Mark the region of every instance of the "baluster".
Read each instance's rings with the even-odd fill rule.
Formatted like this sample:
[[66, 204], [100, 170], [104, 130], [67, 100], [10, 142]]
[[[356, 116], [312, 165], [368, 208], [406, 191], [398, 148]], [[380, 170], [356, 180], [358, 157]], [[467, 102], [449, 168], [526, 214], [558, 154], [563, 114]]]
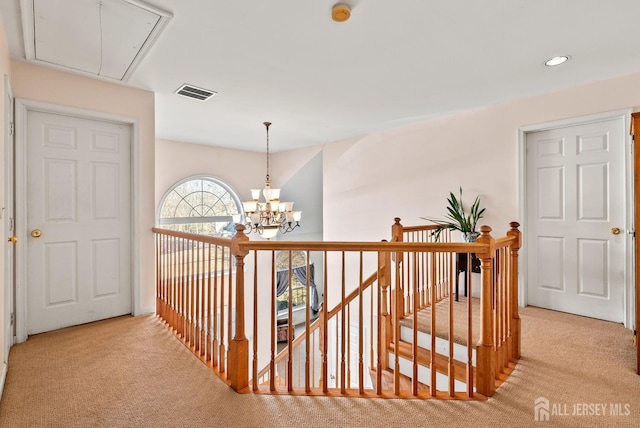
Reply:
[[[229, 255], [228, 264], [228, 283], [227, 294], [228, 304], [227, 309], [227, 335], [228, 341], [226, 357], [227, 365], [227, 379], [230, 379], [232, 373], [229, 369], [231, 365], [229, 358], [230, 348], [234, 337], [232, 327], [234, 319], [233, 302], [233, 263], [234, 257], [233, 250], [230, 250], [228, 254]], [[239, 316], [236, 307], [235, 318], [237, 324], [238, 318]], [[248, 353], [246, 356], [248, 365]], [[243, 291], [244, 289], [244, 281], [243, 283]], [[243, 299], [242, 305], [244, 305], [244, 301]], [[244, 331], [244, 324], [243, 326], [243, 333]], [[247, 369], [245, 366], [245, 372]]]
[[[271, 294], [271, 348], [270, 371], [270, 391], [276, 391], [275, 382], [276, 372], [275, 361], [277, 337], [277, 317], [276, 296], [277, 292], [276, 281], [275, 255], [275, 251], [271, 251], [271, 285], [272, 289]], [[256, 271], [257, 269], [257, 258], [256, 260]]]
[[346, 322], [345, 311], [346, 309], [344, 304], [346, 295], [345, 270], [345, 253], [343, 250], [341, 253], [341, 321], [340, 348], [340, 390], [342, 394], [346, 393], [345, 381], [346, 377], [345, 356], [345, 326]]
[[435, 360], [436, 348], [436, 288], [434, 285], [435, 280], [436, 268], [434, 261], [434, 253], [431, 253], [431, 272], [429, 284], [430, 284], [431, 324], [431, 339], [430, 366], [430, 395], [434, 398], [436, 395], [436, 373], [437, 373]]
[[322, 306], [321, 319], [321, 349], [322, 371], [321, 375], [323, 392], [324, 394], [328, 394], [328, 362], [327, 358], [328, 338], [328, 312], [327, 303], [329, 294], [328, 287], [328, 263], [327, 252], [323, 251], [323, 287], [324, 297]]
[[155, 311], [157, 316], [161, 317], [161, 305], [160, 301], [161, 297], [161, 277], [160, 266], [159, 245], [160, 247], [159, 240], [159, 236], [157, 233], [155, 236], [155, 253], [156, 283], [155, 287], [156, 299], [156, 309]]
[[[404, 302], [401, 296], [403, 295], [401, 291], [400, 282], [402, 277], [401, 272], [401, 268], [396, 261], [396, 285], [395, 289], [396, 303], [395, 309], [393, 315], [393, 327], [394, 335], [393, 339], [394, 345], [394, 394], [399, 396], [399, 376], [400, 370], [399, 363], [400, 353], [399, 355], [400, 335], [400, 326], [399, 322], [401, 316], [404, 316]], [[396, 260], [401, 260], [404, 255], [398, 251]]]
[[187, 275], [187, 305], [188, 327], [186, 341], [188, 347], [193, 351], [194, 333], [195, 324], [194, 321], [194, 293], [195, 285], [194, 264], [195, 252], [193, 240], [189, 239], [187, 242], [188, 246], [187, 257], [188, 258], [187, 265], [188, 272]]
[[185, 243], [185, 239], [181, 237], [180, 242], [180, 253], [179, 278], [178, 276], [180, 293], [179, 301], [180, 313], [179, 328], [180, 336], [181, 340], [184, 340], [185, 334], [185, 320], [186, 322], [185, 313], [185, 262], [186, 258]]
[[293, 374], [294, 376], [293, 367], [293, 346], [292, 348], [293, 333], [294, 325], [293, 327], [292, 312], [293, 301], [292, 292], [292, 251], [288, 251], [288, 296], [287, 319], [288, 328], [287, 329], [287, 346], [288, 350], [287, 359], [287, 389], [289, 392], [293, 391]]
[[473, 354], [473, 349], [476, 345], [473, 341], [473, 316], [472, 293], [473, 287], [471, 271], [472, 273], [472, 256], [469, 252], [467, 255], [467, 268], [465, 274], [467, 277], [467, 296], [466, 300], [467, 308], [467, 362], [466, 369], [467, 391], [468, 397], [473, 397], [474, 393], [474, 377]]
[[206, 336], [205, 340], [206, 344], [205, 357], [206, 364], [212, 364], [212, 336], [211, 332], [212, 326], [212, 311], [211, 307], [212, 303], [212, 284], [211, 280], [214, 270], [212, 267], [211, 243], [208, 243], [207, 248], [207, 270], [206, 268], [207, 276], [207, 288], [206, 311]]
[[[413, 316], [412, 359], [412, 394], [417, 397], [418, 394], [418, 314], [420, 297], [419, 299], [420, 290], [416, 286], [413, 302]], [[419, 256], [417, 252], [413, 252], [414, 267], [417, 269], [417, 261]], [[414, 276], [417, 281], [418, 271], [414, 272]]]
[[[448, 345], [449, 349], [448, 356], [448, 388], [450, 397], [455, 397], [455, 377], [454, 354], [454, 324], [453, 293], [453, 285], [454, 281], [453, 278], [454, 274], [453, 269], [453, 261], [454, 253], [450, 252], [448, 255], [448, 293], [448, 308], [449, 314], [448, 337]], [[470, 294], [467, 299], [471, 299]], [[471, 346], [467, 346], [470, 350]]]
[[194, 331], [194, 345], [193, 350], [196, 355], [200, 357], [200, 345], [201, 329], [200, 308], [202, 296], [200, 288], [201, 284], [200, 267], [200, 244], [198, 241], [194, 241], [194, 250], [195, 254], [194, 259]]
[[363, 252], [359, 252], [359, 286], [358, 309], [358, 376], [359, 394], [364, 395], [364, 366], [363, 355], [364, 351], [363, 336], [363, 325], [364, 321], [363, 316], [363, 275]]
[[205, 251], [204, 253], [205, 247], [204, 243], [199, 243], [200, 254], [198, 263], [200, 296], [199, 303], [199, 316], [198, 327], [199, 331], [198, 340], [198, 345], [199, 355], [202, 360], [204, 360], [204, 355], [205, 347], [204, 343], [205, 339], [205, 327], [204, 323], [205, 313], [205, 274], [204, 269]]
[[310, 377], [310, 336], [309, 332], [310, 326], [310, 287], [310, 280], [311, 276], [310, 267], [310, 254], [308, 250], [306, 253], [306, 291], [305, 308], [306, 312], [305, 325], [305, 392], [311, 392]]
[[176, 245], [175, 243], [176, 237], [169, 237], [168, 262], [168, 269], [170, 293], [170, 307], [169, 305], [170, 315], [169, 323], [171, 330], [175, 335], [177, 321], [176, 312], [175, 279], [175, 249]]
[[225, 280], [224, 276], [227, 271], [231, 269], [231, 265], [226, 270], [226, 256], [229, 251], [224, 247], [222, 247], [221, 272], [222, 276], [220, 282], [220, 302], [219, 337], [219, 358], [218, 365], [219, 373], [226, 373], [226, 358], [225, 335], [225, 317], [226, 313], [225, 308]]
[[170, 311], [169, 316], [169, 321], [171, 332], [175, 334], [177, 322], [176, 301], [176, 291], [175, 276], [176, 278], [175, 266], [176, 238], [172, 236], [173, 237], [169, 237], [168, 260], [168, 268], [167, 272], [168, 276], [169, 295], [170, 303], [168, 310]]
[[219, 314], [218, 301], [218, 277], [220, 276], [219, 265], [219, 255], [218, 250], [220, 246], [216, 244], [214, 248], [214, 259], [215, 267], [214, 265], [213, 294], [213, 308], [212, 321], [213, 325], [212, 332], [213, 339], [212, 346], [212, 367], [218, 367], [219, 370], [220, 352], [219, 332], [218, 318]]
[[381, 315], [377, 317], [377, 328], [378, 334], [376, 364], [376, 392], [379, 396], [382, 392], [382, 369], [389, 367], [388, 356], [390, 337], [392, 333], [389, 313], [387, 309], [387, 293], [390, 283], [390, 267], [386, 264], [387, 260], [386, 253], [378, 252], [378, 278], [376, 292], [377, 290], [377, 313]]
[[[253, 382], [253, 390], [258, 391], [258, 341], [259, 343], [258, 334], [258, 267], [257, 256], [258, 252], [254, 250], [254, 272], [253, 281], [254, 285], [253, 290], [254, 301], [253, 310], [253, 372], [252, 378]], [[272, 295], [271, 302], [272, 300], [272, 312], [271, 316], [272, 320], [271, 325], [272, 333], [274, 328], [273, 315], [273, 303], [274, 299]], [[273, 341], [272, 339], [272, 353], [273, 351]], [[269, 337], [273, 338], [273, 334]]]

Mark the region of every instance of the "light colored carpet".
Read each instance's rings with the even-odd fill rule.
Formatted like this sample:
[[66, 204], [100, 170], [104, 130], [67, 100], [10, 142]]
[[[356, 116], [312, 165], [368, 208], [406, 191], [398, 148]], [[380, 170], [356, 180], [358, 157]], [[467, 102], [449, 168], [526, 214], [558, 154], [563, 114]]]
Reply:
[[[454, 401], [272, 396], [235, 393], [188, 350], [153, 316], [119, 318], [34, 336], [25, 343], [12, 347], [4, 393], [0, 405], [0, 427], [244, 427], [462, 427], [601, 426], [640, 427], [640, 377], [634, 373], [635, 353], [631, 332], [615, 324], [529, 307], [521, 310], [523, 329], [522, 358], [509, 378], [488, 401]], [[575, 404], [628, 404], [630, 412], [628, 416], [551, 416], [550, 422], [534, 422], [534, 400], [543, 395], [553, 404], [566, 405], [570, 414]]]
[[[453, 334], [454, 342], [466, 346], [468, 337], [468, 324], [467, 297], [461, 295], [458, 301], [453, 300]], [[444, 339], [448, 339], [449, 335], [449, 299], [448, 297], [436, 303], [436, 325], [435, 332], [437, 337]], [[481, 318], [480, 299], [476, 298], [471, 298], [472, 310], [471, 314], [472, 322], [472, 343], [477, 343], [480, 336], [480, 322]], [[431, 335], [431, 305], [419, 311], [417, 315], [417, 322], [418, 330]], [[414, 316], [412, 315], [401, 320], [400, 324], [413, 329]]]

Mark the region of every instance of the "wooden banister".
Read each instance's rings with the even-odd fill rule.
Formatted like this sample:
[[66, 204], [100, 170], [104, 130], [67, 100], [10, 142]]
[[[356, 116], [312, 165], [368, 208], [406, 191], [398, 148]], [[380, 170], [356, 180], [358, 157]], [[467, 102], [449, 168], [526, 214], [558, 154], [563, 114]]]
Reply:
[[[156, 235], [156, 289], [157, 313], [191, 351], [209, 365], [236, 391], [248, 391], [250, 374], [253, 392], [301, 394], [455, 398], [490, 397], [520, 356], [520, 320], [517, 306], [518, 284], [518, 251], [521, 245], [520, 224], [513, 222], [505, 237], [494, 239], [488, 226], [481, 227], [482, 234], [476, 243], [433, 242], [430, 232], [438, 226], [404, 227], [396, 218], [390, 242], [348, 242], [250, 241], [240, 224], [233, 239], [208, 237], [153, 228]], [[287, 345], [276, 356], [276, 292], [275, 255], [277, 251], [306, 251], [308, 279], [310, 251], [322, 253], [325, 303], [330, 295], [341, 300], [331, 308], [322, 303], [318, 319], [312, 322], [307, 300], [303, 334], [289, 327]], [[453, 299], [448, 299], [448, 315], [436, 314], [436, 305], [453, 293], [455, 253], [475, 254], [481, 259], [480, 310], [479, 337], [472, 324], [472, 296], [471, 271], [467, 271], [469, 286], [465, 318], [453, 314]], [[431, 334], [426, 346], [418, 343], [417, 313], [430, 306]], [[271, 255], [270, 301], [259, 304], [256, 298], [268, 273], [256, 268], [265, 264]], [[465, 331], [458, 333], [467, 338], [465, 349], [454, 358], [454, 326], [462, 324]], [[414, 314], [412, 339], [400, 331], [400, 322], [408, 312]], [[400, 370], [400, 357], [410, 362], [409, 385]], [[252, 319], [252, 359], [249, 365], [249, 341], [246, 330], [247, 319]], [[252, 286], [245, 285], [245, 258], [252, 250], [254, 254], [247, 263], [247, 274], [253, 277]], [[431, 376], [418, 381], [419, 365], [431, 368]], [[436, 337], [436, 324], [447, 323], [448, 335]], [[289, 292], [288, 323], [292, 326], [293, 295]], [[266, 336], [258, 333], [267, 317], [271, 325]], [[375, 264], [377, 270], [365, 278], [362, 272]], [[448, 376], [444, 392], [436, 377]], [[259, 359], [268, 358], [268, 365], [259, 371]], [[383, 370], [394, 369], [394, 373], [384, 375], [387, 386], [383, 386]], [[374, 376], [365, 388], [365, 372]], [[255, 302], [251, 311], [246, 308], [246, 300]], [[329, 263], [336, 272], [329, 281]], [[443, 350], [442, 340], [449, 340], [448, 351]], [[310, 296], [310, 285], [307, 281], [306, 290]], [[461, 389], [460, 382], [466, 383], [466, 389]], [[429, 385], [426, 392], [421, 381]]]

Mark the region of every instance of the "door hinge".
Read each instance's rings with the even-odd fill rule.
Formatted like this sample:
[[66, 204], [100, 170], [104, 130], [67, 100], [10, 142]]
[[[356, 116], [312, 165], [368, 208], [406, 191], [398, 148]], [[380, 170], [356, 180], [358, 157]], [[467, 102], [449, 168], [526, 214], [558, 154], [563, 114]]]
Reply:
[[15, 315], [16, 314], [12, 313], [10, 315], [10, 326], [13, 326], [15, 321]]
[[14, 135], [14, 122], [10, 122], [10, 124], [9, 135], [12, 136]]

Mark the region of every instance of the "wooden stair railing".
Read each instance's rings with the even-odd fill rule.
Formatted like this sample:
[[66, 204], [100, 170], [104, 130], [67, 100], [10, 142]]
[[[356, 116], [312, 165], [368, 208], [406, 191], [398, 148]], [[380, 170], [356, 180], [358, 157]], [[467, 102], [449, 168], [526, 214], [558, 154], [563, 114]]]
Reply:
[[[481, 398], [490, 396], [520, 356], [520, 323], [517, 306], [518, 254], [521, 238], [517, 223], [513, 223], [506, 237], [495, 239], [490, 235], [491, 228], [485, 226], [477, 243], [429, 242], [433, 227], [403, 227], [398, 218], [392, 226], [392, 242], [291, 242], [249, 241], [240, 224], [233, 239], [213, 238], [154, 229], [157, 239], [157, 312], [179, 339], [239, 392], [339, 395], [372, 397]], [[290, 326], [285, 349], [276, 356], [275, 257], [276, 251], [305, 251], [308, 265], [311, 254], [321, 255], [325, 303], [334, 301], [333, 307], [323, 303], [318, 320], [312, 322], [308, 301], [303, 332], [293, 339], [292, 307], [290, 303], [287, 317]], [[480, 339], [474, 347], [471, 297], [476, 290], [470, 282], [466, 321], [452, 314], [453, 284], [453, 260], [456, 253], [475, 254], [481, 259], [482, 267], [480, 295]], [[454, 359], [454, 340], [448, 340], [448, 350], [438, 349], [435, 326], [441, 321], [447, 325], [446, 337], [453, 338], [453, 326], [466, 322], [467, 355], [464, 361]], [[431, 328], [427, 346], [418, 344], [418, 313], [424, 308], [430, 308]], [[413, 336], [410, 342], [401, 340], [400, 319], [413, 314]], [[383, 389], [383, 372], [393, 368], [393, 390]], [[418, 376], [420, 366], [429, 370], [429, 379], [422, 381]], [[436, 315], [436, 305], [447, 305], [448, 315]], [[401, 374], [400, 360], [410, 365], [409, 373]], [[364, 279], [363, 271], [377, 265], [376, 272]], [[246, 336], [246, 324], [252, 325], [251, 337]], [[253, 311], [244, 311], [248, 302], [253, 302]], [[373, 381], [365, 376], [366, 372], [376, 373]], [[406, 390], [407, 379], [411, 379], [411, 390]], [[460, 382], [466, 385], [463, 391], [456, 384]], [[355, 284], [355, 290], [348, 289], [347, 284]], [[446, 386], [439, 381], [446, 376]]]
[[229, 344], [232, 308], [230, 299], [233, 281], [231, 239], [205, 236], [154, 228], [156, 239], [156, 314], [185, 346], [189, 348], [222, 378], [227, 381], [227, 356]]

